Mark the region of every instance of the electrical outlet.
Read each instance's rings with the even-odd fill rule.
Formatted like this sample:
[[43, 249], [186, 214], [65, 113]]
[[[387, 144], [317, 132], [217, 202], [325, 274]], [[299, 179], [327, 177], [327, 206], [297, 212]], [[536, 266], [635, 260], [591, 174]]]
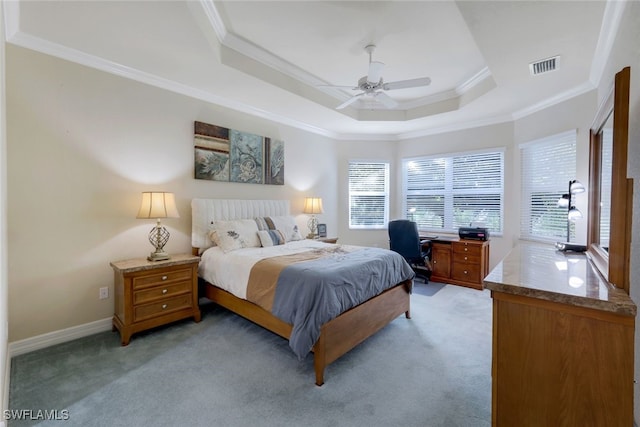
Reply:
[[109, 288], [107, 287], [101, 287], [99, 290], [99, 299], [107, 299], [109, 296]]

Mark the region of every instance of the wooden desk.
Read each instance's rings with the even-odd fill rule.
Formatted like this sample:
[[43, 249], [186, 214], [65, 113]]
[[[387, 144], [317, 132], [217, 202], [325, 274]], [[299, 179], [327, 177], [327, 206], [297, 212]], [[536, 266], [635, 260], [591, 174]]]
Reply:
[[625, 292], [612, 286], [601, 278], [584, 255], [558, 252], [550, 245], [522, 243], [497, 265], [485, 279], [485, 286], [492, 291], [493, 305], [492, 424], [500, 427], [575, 426], [633, 426], [634, 338], [636, 306]]
[[489, 252], [490, 246], [489, 241], [483, 241], [452, 238], [421, 236], [421, 239], [429, 239], [432, 244], [432, 254], [431, 258], [432, 270], [431, 281], [447, 283], [479, 289], [483, 289], [483, 280], [489, 271]]

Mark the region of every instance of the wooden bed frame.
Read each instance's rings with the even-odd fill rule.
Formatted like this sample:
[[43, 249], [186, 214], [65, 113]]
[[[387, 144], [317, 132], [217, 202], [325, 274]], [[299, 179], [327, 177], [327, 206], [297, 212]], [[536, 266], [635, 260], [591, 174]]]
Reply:
[[[413, 284], [413, 280], [407, 280], [389, 289], [340, 315], [322, 326], [320, 336], [312, 349], [314, 356], [315, 383], [319, 386], [323, 385], [325, 367], [374, 334], [400, 315], [404, 313], [406, 318], [410, 318], [410, 295]], [[237, 297], [230, 293], [202, 280], [205, 284], [204, 289], [204, 296], [213, 302], [247, 319], [284, 338], [289, 339], [292, 331], [292, 326], [276, 317], [271, 313], [255, 304]], [[196, 255], [200, 254], [200, 249], [194, 246], [191, 251]]]

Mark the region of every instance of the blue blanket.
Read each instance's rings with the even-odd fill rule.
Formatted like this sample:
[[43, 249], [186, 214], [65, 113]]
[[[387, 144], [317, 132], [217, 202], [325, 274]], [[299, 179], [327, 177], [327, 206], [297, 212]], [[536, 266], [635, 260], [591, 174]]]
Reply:
[[322, 325], [359, 304], [402, 282], [413, 278], [415, 274], [402, 256], [389, 250], [377, 248], [365, 248], [352, 252], [336, 251], [327, 257], [296, 263], [285, 267], [279, 275], [272, 308], [272, 314], [294, 326], [288, 343], [296, 355], [301, 359], [309, 353], [319, 337]]

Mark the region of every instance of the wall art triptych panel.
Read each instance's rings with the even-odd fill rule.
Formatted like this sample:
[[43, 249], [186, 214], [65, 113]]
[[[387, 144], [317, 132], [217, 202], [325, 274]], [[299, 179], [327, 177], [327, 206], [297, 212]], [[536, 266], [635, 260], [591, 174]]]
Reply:
[[195, 121], [194, 126], [194, 145], [195, 163], [194, 178], [199, 179], [232, 182], [280, 185], [284, 185], [284, 142], [266, 137]]

